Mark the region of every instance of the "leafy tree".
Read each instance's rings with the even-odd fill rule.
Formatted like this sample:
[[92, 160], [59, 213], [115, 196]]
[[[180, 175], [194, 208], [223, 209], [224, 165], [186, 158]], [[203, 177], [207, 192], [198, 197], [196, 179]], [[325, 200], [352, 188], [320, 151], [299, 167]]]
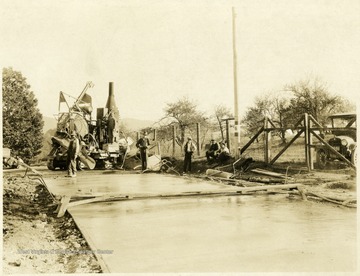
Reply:
[[183, 98], [173, 103], [167, 103], [167, 104], [164, 110], [165, 112], [165, 118], [171, 119], [171, 122], [167, 125], [171, 125], [175, 123], [178, 127], [180, 134], [177, 138], [177, 142], [181, 147], [185, 141], [185, 136], [188, 131], [190, 135], [194, 132], [196, 122], [206, 126], [206, 119], [203, 113], [197, 110], [197, 105], [186, 97]]
[[215, 117], [221, 133], [222, 140], [225, 140], [224, 136], [225, 128], [224, 130], [224, 125], [222, 120], [225, 118], [229, 118], [233, 117], [233, 115], [229, 108], [225, 106], [220, 104], [215, 107]]
[[333, 113], [355, 110], [354, 106], [340, 96], [329, 94], [327, 86], [317, 79], [303, 81], [290, 85], [286, 85], [284, 89], [285, 93], [269, 93], [255, 99], [255, 104], [247, 110], [242, 122], [246, 126], [247, 136], [252, 137], [263, 125], [263, 120], [265, 116], [269, 117], [276, 127], [282, 128], [277, 132], [273, 134], [280, 136], [283, 142], [286, 142], [285, 131], [286, 128], [291, 128], [301, 117], [305, 113], [311, 114], [320, 124], [324, 125], [326, 120], [327, 116]]
[[320, 124], [325, 124], [326, 118], [329, 114], [346, 111], [347, 107], [347, 101], [343, 98], [337, 95], [332, 95], [328, 90], [327, 86], [318, 79], [301, 81], [294, 84], [288, 85], [284, 88], [288, 91], [292, 92], [293, 96], [291, 100], [291, 107], [289, 115], [289, 118], [292, 118], [294, 124], [296, 119], [297, 120], [305, 113], [311, 114]]
[[33, 158], [39, 154], [42, 146], [43, 136], [42, 132], [44, 121], [43, 123], [42, 115], [37, 107], [38, 102], [34, 94], [30, 89], [30, 85], [26, 83], [26, 78], [22, 76], [21, 72], [15, 71], [11, 68], [3, 68], [2, 84], [3, 119], [3, 146], [11, 149], [13, 154], [19, 156], [26, 162], [30, 162]]
[[250, 137], [250, 138], [255, 135], [258, 131], [264, 124], [264, 117], [269, 115], [269, 110], [268, 108], [270, 107], [269, 100], [267, 97], [256, 97], [255, 100], [254, 106], [248, 108], [241, 122], [245, 127], [246, 131], [246, 136]]

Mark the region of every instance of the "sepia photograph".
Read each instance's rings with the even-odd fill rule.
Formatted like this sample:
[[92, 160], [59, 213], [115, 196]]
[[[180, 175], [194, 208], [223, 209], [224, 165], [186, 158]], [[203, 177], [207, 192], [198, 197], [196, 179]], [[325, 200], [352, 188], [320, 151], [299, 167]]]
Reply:
[[60, 274], [83, 275], [96, 273], [126, 275], [134, 273], [188, 275], [202, 274], [227, 275], [360, 275], [357, 203], [357, 104], [360, 99], [360, 2], [356, 0], [232, 0], [132, 0], [58, 0], [0, 0], [0, 64], [2, 72], [1, 112], [2, 178], [2, 275]]

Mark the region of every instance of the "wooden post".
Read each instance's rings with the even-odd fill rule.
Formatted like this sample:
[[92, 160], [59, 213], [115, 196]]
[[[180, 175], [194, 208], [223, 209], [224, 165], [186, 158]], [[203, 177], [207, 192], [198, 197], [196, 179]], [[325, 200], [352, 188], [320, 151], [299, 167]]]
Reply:
[[175, 156], [176, 144], [176, 139], [175, 141], [176, 135], [176, 128], [174, 124], [173, 127], [173, 151], [172, 155], [173, 157]]
[[157, 130], [155, 128], [153, 131], [153, 137], [154, 135], [153, 141], [156, 141], [157, 137], [156, 138], [157, 134]]
[[231, 149], [230, 134], [230, 128], [229, 119], [227, 119], [226, 122], [226, 140], [227, 146], [231, 154]]
[[270, 151], [269, 148], [269, 138], [268, 123], [268, 119], [269, 118], [265, 117], [264, 122], [264, 155], [264, 161], [267, 165], [269, 162]]
[[303, 133], [303, 130], [300, 130], [292, 139], [276, 156], [270, 161], [270, 164], [274, 164], [275, 161], [285, 152], [287, 148], [289, 148], [294, 141]]
[[309, 148], [310, 150], [309, 141], [309, 118], [307, 113], [304, 114], [304, 119], [305, 137], [305, 156], [307, 167], [309, 171], [311, 170], [310, 161], [310, 153]]
[[312, 127], [312, 121], [310, 116], [308, 116], [308, 129], [309, 127], [308, 136], [309, 134], [308, 141], [309, 145], [308, 143], [309, 158], [310, 170], [314, 170], [314, 161], [313, 156], [314, 150], [312, 146], [313, 144], [313, 136], [311, 131], [310, 131]]
[[258, 137], [264, 130], [264, 126], [262, 126], [260, 130], [249, 140], [247, 144], [243, 146], [240, 150], [240, 155], [242, 155], [245, 151]]
[[199, 157], [201, 153], [200, 137], [200, 124], [198, 123], [196, 123], [197, 135], [196, 139], [197, 145], [197, 153]]

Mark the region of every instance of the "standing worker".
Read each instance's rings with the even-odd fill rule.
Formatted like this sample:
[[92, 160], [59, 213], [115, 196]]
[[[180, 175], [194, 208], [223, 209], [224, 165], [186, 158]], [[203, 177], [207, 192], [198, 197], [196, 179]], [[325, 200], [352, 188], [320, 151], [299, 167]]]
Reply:
[[195, 143], [193, 142], [191, 137], [187, 137], [188, 141], [186, 143], [184, 147], [184, 151], [185, 155], [184, 160], [184, 169], [183, 174], [186, 174], [187, 172], [191, 172], [191, 168], [192, 156], [193, 152], [195, 152], [197, 148], [196, 147]]
[[148, 150], [147, 150], [150, 143], [146, 132], [144, 132], [142, 137], [137, 141], [136, 146], [140, 151], [140, 155], [142, 163], [142, 169], [143, 171], [147, 169], [147, 168]]
[[79, 141], [78, 139], [75, 131], [72, 131], [69, 146], [67, 152], [67, 163], [68, 173], [68, 177], [76, 177], [76, 160], [79, 153], [80, 147]]

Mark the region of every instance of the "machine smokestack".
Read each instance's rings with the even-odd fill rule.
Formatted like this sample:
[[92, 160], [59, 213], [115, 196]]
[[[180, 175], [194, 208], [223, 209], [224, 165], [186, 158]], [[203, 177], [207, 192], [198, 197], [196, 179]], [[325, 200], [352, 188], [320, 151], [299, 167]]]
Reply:
[[[108, 119], [107, 123], [108, 139], [107, 143], [109, 144], [118, 143], [120, 138], [119, 128], [120, 124], [119, 110], [118, 109], [115, 102], [114, 91], [114, 87], [113, 82], [109, 82], [109, 94], [108, 99], [106, 105], [107, 110], [108, 108]], [[118, 144], [114, 149], [107, 148], [110, 152], [115, 151], [117, 146], [117, 151], [118, 149]]]
[[109, 94], [107, 102], [106, 107], [108, 110], [109, 113], [111, 111], [109, 110], [113, 110], [117, 109], [115, 101], [114, 93], [113, 86], [114, 88], [113, 82], [109, 82]]

